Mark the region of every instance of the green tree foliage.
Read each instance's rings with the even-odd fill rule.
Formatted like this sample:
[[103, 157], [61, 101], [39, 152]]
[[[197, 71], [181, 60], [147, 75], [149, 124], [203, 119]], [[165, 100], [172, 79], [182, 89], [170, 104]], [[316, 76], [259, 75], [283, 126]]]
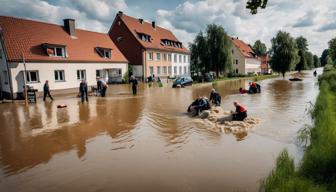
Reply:
[[209, 54], [208, 52], [207, 41], [202, 32], [200, 32], [195, 38], [193, 43], [191, 45], [190, 43], [191, 59], [191, 70], [194, 72], [200, 72], [203, 74], [209, 71], [210, 70], [210, 66], [208, 64], [208, 58]]
[[308, 43], [307, 39], [301, 36], [299, 38], [298, 36], [295, 40], [297, 45], [297, 47], [299, 50], [308, 51]]
[[328, 43], [329, 45], [329, 55], [333, 62], [335, 62], [336, 58], [336, 38], [331, 39]]
[[307, 63], [305, 64], [307, 64], [305, 68], [306, 69], [310, 69], [314, 68], [314, 64], [313, 55], [311, 52], [306, 52], [305, 55]]
[[206, 35], [201, 32], [197, 35], [192, 44], [190, 44], [191, 58], [191, 64], [193, 72], [200, 72], [203, 74], [212, 71], [216, 72], [217, 77], [219, 77], [219, 73], [224, 72], [231, 70], [232, 66], [232, 57], [231, 53], [232, 47], [231, 41], [229, 37], [226, 33], [223, 27], [213, 24], [207, 26]]
[[262, 8], [262, 9], [266, 8], [267, 2], [269, 0], [248, 0], [246, 6], [246, 8], [250, 10], [251, 14], [256, 14], [258, 10], [258, 8]]
[[254, 50], [257, 55], [262, 55], [267, 53], [267, 49], [266, 45], [259, 40], [258, 40], [254, 43], [253, 48]]
[[307, 39], [301, 36], [295, 39], [297, 50], [298, 48], [298, 55], [299, 57], [298, 62], [294, 63], [296, 64], [295, 69], [296, 70], [300, 72], [302, 70], [307, 69], [307, 62], [309, 59], [307, 56], [306, 52], [308, 51], [308, 44]]
[[329, 49], [325, 49], [322, 53], [321, 58], [320, 56], [320, 60], [321, 66], [325, 66], [328, 62], [329, 56]]
[[296, 45], [295, 40], [291, 37], [289, 33], [281, 31], [279, 31], [276, 36], [276, 37], [272, 38], [271, 43], [272, 41], [272, 48], [273, 54], [270, 62], [273, 70], [282, 74], [284, 78], [286, 72], [288, 72], [292, 67], [292, 66], [295, 61], [296, 49]]
[[298, 53], [299, 58], [299, 62], [296, 64], [295, 69], [296, 70], [300, 72], [300, 71], [304, 70], [305, 66], [307, 62], [306, 61], [305, 52], [301, 50], [299, 50]]
[[320, 67], [320, 60], [317, 55], [314, 55], [313, 58], [314, 64], [314, 68], [316, 68]]

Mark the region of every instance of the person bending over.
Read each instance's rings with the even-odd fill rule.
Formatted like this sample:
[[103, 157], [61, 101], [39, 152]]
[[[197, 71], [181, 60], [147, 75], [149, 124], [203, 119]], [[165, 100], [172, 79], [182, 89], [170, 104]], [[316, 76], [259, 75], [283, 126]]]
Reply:
[[247, 110], [240, 104], [236, 101], [233, 102], [233, 103], [236, 109], [235, 112], [232, 112], [232, 120], [235, 121], [243, 121], [247, 116]]
[[210, 94], [210, 97], [209, 102], [211, 102], [211, 103], [216, 105], [214, 106], [220, 106], [221, 104], [221, 97], [219, 93], [214, 89], [213, 88]]

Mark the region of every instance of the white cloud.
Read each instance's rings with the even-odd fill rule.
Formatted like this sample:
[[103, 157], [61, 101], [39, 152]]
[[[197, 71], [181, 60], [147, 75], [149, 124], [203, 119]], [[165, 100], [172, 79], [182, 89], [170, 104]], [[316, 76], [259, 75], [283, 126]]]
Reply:
[[195, 2], [185, 2], [179, 5], [173, 10], [159, 10], [156, 12], [158, 24], [170, 29], [175, 33], [178, 38], [186, 44], [192, 41], [193, 37], [201, 30], [205, 30], [207, 24], [215, 23], [222, 25], [229, 35], [236, 36], [252, 44], [259, 39], [266, 43], [269, 48], [271, 44], [270, 41], [272, 37], [274, 37], [278, 30], [284, 30], [291, 33], [295, 37], [302, 35], [308, 39], [309, 43], [309, 47], [312, 52], [319, 55], [322, 53], [323, 49], [327, 48], [327, 43], [331, 38], [335, 37], [336, 25], [334, 21], [335, 15], [333, 14], [336, 7], [332, 0], [323, 0], [319, 1], [311, 0], [299, 0], [295, 1], [281, 0], [274, 0], [270, 1], [266, 9], [260, 10], [257, 15], [251, 15], [245, 7], [246, 0], [203, 0]]

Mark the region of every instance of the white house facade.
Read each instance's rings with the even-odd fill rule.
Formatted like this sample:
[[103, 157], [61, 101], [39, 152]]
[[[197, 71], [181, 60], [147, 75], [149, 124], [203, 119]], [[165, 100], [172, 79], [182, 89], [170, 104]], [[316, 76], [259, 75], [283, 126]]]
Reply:
[[[2, 93], [7, 97], [20, 98], [23, 94], [25, 83], [30, 86], [39, 91], [43, 91], [43, 85], [47, 79], [51, 90], [59, 90], [77, 88], [82, 80], [86, 80], [89, 86], [97, 85], [97, 79], [102, 79], [109, 83], [120, 83], [123, 79], [123, 75], [128, 71], [128, 61], [115, 45], [108, 34], [99, 33], [83, 30], [75, 29], [75, 21], [71, 19], [64, 20], [64, 27], [57, 25], [17, 18], [11, 17], [0, 16], [0, 82]], [[39, 35], [34, 34], [39, 31]], [[22, 35], [21, 31], [26, 32]]]
[[232, 44], [233, 44], [232, 51], [232, 55], [233, 69], [235, 73], [240, 74], [259, 74], [261, 71], [261, 62], [260, 58], [256, 55], [251, 47], [247, 44], [241, 40], [237, 38], [231, 38]]
[[172, 75], [170, 76], [183, 76], [190, 75], [190, 56], [189, 54], [173, 53], [172, 54]]

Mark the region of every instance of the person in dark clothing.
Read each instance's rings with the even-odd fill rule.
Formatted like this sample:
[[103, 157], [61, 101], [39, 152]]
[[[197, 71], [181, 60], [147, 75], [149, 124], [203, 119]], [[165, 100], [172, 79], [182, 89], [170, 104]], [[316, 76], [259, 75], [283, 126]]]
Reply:
[[98, 93], [101, 94], [102, 86], [102, 81], [101, 80], [97, 78], [97, 95]]
[[190, 111], [195, 110], [195, 114], [192, 116], [196, 116], [199, 115], [202, 111], [207, 110], [211, 108], [210, 104], [207, 98], [205, 97], [198, 96], [198, 97], [188, 108], [188, 112], [192, 112]]
[[79, 90], [81, 98], [81, 102], [83, 103], [84, 101], [84, 97], [87, 103], [88, 101], [88, 89], [87, 82], [84, 80], [82, 80], [81, 84], [80, 82]]
[[43, 100], [44, 102], [46, 100], [46, 96], [48, 96], [51, 100], [52, 102], [53, 100], [53, 98], [50, 93], [50, 88], [48, 82], [48, 80], [46, 80], [43, 88], [44, 93]]
[[209, 102], [212, 102], [210, 103], [217, 105], [215, 106], [220, 106], [221, 104], [221, 97], [219, 93], [214, 89], [213, 88], [210, 94], [210, 97]]
[[102, 80], [100, 80], [101, 84], [101, 89], [100, 93], [101, 97], [105, 97], [107, 88], [108, 88], [108, 86], [106, 82]]
[[249, 82], [249, 91], [247, 91], [251, 94], [256, 93], [260, 93], [261, 91], [261, 86], [258, 84], [254, 82]]
[[137, 93], [137, 87], [138, 83], [137, 79], [133, 76], [131, 76], [130, 82], [132, 85], [132, 89], [133, 95], [136, 95]]
[[243, 121], [247, 116], [247, 110], [241, 105], [236, 101], [233, 102], [233, 103], [236, 109], [235, 112], [232, 112], [232, 120], [235, 121]]
[[317, 75], [317, 71], [315, 70], [313, 74], [315, 78]]
[[257, 83], [255, 83], [257, 88], [257, 93], [261, 93], [261, 86]]

